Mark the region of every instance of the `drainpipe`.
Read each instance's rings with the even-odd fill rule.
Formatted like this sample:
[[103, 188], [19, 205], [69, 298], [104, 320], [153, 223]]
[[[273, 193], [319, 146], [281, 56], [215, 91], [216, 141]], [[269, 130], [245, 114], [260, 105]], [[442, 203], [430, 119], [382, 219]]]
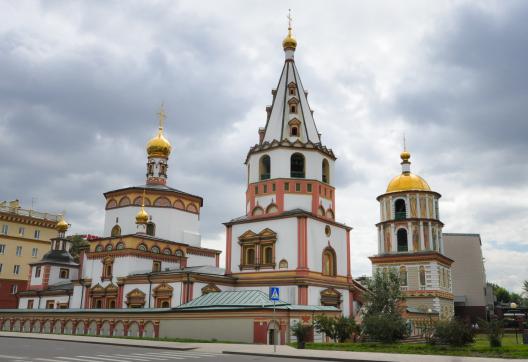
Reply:
[[148, 303], [148, 308], [151, 308], [151, 294], [152, 286], [151, 275], [149, 274], [147, 278], [149, 282], [149, 286]]

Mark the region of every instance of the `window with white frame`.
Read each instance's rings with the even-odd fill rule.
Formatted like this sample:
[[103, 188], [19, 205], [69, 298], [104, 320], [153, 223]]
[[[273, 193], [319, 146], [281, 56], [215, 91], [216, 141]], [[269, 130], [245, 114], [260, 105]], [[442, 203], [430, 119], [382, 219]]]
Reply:
[[7, 224], [3, 224], [2, 229], [2, 234], [7, 235], [8, 233], [8, 226]]
[[34, 231], [34, 237], [35, 239], [39, 239], [40, 237], [40, 229], [39, 231], [38, 229]]
[[33, 248], [32, 251], [32, 256], [33, 258], [37, 257], [38, 253], [38, 248]]
[[12, 284], [10, 289], [10, 293], [12, 294], [16, 294], [17, 292], [18, 287], [17, 284]]
[[0, 273], [1, 273], [3, 268], [3, 264], [1, 262], [0, 264]]
[[20, 265], [14, 265], [13, 270], [13, 274], [18, 275], [20, 272]]
[[4, 244], [0, 244], [0, 254], [4, 254], [5, 253], [6, 245]]
[[22, 246], [17, 246], [16, 249], [16, 256], [21, 256], [22, 254]]
[[18, 232], [19, 235], [22, 236], [23, 236], [25, 232], [25, 228], [23, 227], [19, 227]]

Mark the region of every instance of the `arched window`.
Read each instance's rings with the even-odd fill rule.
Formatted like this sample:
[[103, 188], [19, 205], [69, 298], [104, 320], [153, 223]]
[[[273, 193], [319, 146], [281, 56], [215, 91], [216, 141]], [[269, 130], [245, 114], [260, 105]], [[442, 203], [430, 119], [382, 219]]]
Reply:
[[420, 286], [424, 287], [426, 284], [426, 279], [425, 268], [424, 266], [420, 266], [419, 268], [419, 272]]
[[330, 276], [336, 276], [337, 272], [336, 263], [336, 257], [335, 252], [331, 247], [327, 247], [323, 252], [323, 275]]
[[146, 234], [150, 236], [155, 236], [155, 224], [153, 222], [149, 222], [147, 223]]
[[261, 180], [265, 180], [270, 179], [271, 167], [271, 163], [269, 155], [264, 155], [260, 158], [259, 165], [259, 179]]
[[286, 269], [288, 268], [288, 264], [287, 260], [283, 259], [279, 262], [279, 269]]
[[112, 244], [108, 244], [105, 248], [106, 251], [110, 251], [114, 249], [113, 248]]
[[253, 248], [248, 248], [246, 251], [246, 263], [244, 264], [250, 265], [254, 265], [255, 263], [255, 249]]
[[264, 211], [262, 207], [258, 206], [257, 206], [253, 209], [252, 214], [254, 216], [259, 216], [264, 214]]
[[166, 248], [163, 250], [163, 254], [167, 255], [171, 255], [172, 253], [172, 251], [168, 248]]
[[111, 237], [117, 237], [121, 235], [121, 229], [119, 225], [115, 225], [111, 230]]
[[158, 246], [155, 246], [151, 247], [151, 252], [154, 253], [159, 254], [160, 252], [160, 248]]
[[399, 270], [400, 285], [403, 286], [407, 286], [407, 270], [405, 266], [401, 266]]
[[138, 250], [143, 251], [147, 251], [147, 249], [146, 245], [142, 244], [141, 243], [138, 247]]
[[269, 264], [273, 263], [273, 250], [272, 246], [268, 246], [264, 248], [263, 259], [263, 264]]
[[326, 217], [333, 220], [335, 216], [334, 215], [334, 211], [333, 213], [332, 209], [329, 208], [326, 212]]
[[117, 244], [116, 247], [117, 250], [121, 250], [124, 249], [125, 246], [124, 243], [121, 242]]
[[317, 215], [319, 216], [323, 216], [324, 218], [325, 214], [325, 211], [323, 207], [321, 206], [319, 206], [317, 210]]
[[322, 164], [322, 179], [323, 183], [330, 183], [330, 177], [329, 164], [327, 159], [323, 159]]
[[291, 172], [291, 177], [294, 178], [305, 178], [305, 160], [303, 155], [299, 153], [294, 153], [291, 157], [290, 168]]
[[175, 255], [179, 257], [182, 257], [183, 255], [183, 251], [179, 249], [177, 251], [176, 249]]
[[298, 136], [298, 127], [296, 126], [292, 126], [291, 129], [291, 136], [296, 137]]
[[272, 213], [278, 212], [278, 209], [276, 204], [273, 203], [267, 206], [269, 207], [266, 208], [266, 212], [267, 214]]
[[395, 208], [395, 219], [397, 220], [406, 219], [406, 207], [405, 200], [403, 199], [397, 199], [395, 202], [394, 206]]
[[400, 252], [407, 252], [408, 250], [408, 245], [407, 230], [402, 228], [397, 231], [397, 251]]

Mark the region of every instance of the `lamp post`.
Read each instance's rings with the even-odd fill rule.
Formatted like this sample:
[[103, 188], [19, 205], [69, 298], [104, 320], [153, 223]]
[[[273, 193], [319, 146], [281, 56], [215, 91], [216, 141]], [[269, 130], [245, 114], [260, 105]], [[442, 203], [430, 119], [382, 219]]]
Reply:
[[[517, 306], [517, 304], [513, 302], [510, 304], [510, 308], [513, 309], [513, 316], [516, 323], [518, 323], [516, 316]], [[515, 328], [516, 342], [518, 345], [518, 327], [516, 326]]]

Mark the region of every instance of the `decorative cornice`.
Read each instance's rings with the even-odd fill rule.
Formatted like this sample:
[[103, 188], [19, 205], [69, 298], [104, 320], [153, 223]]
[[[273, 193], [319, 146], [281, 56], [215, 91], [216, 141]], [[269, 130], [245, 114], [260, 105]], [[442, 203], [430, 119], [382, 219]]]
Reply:
[[406, 253], [394, 254], [386, 254], [371, 256], [369, 258], [373, 264], [397, 263], [400, 262], [427, 261], [438, 261], [450, 266], [455, 261], [448, 257], [435, 251], [427, 251], [425, 252]]
[[292, 142], [287, 139], [281, 140], [283, 141], [274, 140], [271, 142], [266, 141], [261, 144], [256, 144], [252, 147], [250, 149], [246, 157], [245, 163], [247, 164], [250, 155], [253, 154], [267, 151], [271, 149], [282, 148], [291, 148], [298, 149], [313, 150], [321, 152], [329, 157], [334, 160], [337, 159], [332, 150], [324, 146], [320, 143], [315, 143], [308, 141], [304, 143], [299, 140]]

